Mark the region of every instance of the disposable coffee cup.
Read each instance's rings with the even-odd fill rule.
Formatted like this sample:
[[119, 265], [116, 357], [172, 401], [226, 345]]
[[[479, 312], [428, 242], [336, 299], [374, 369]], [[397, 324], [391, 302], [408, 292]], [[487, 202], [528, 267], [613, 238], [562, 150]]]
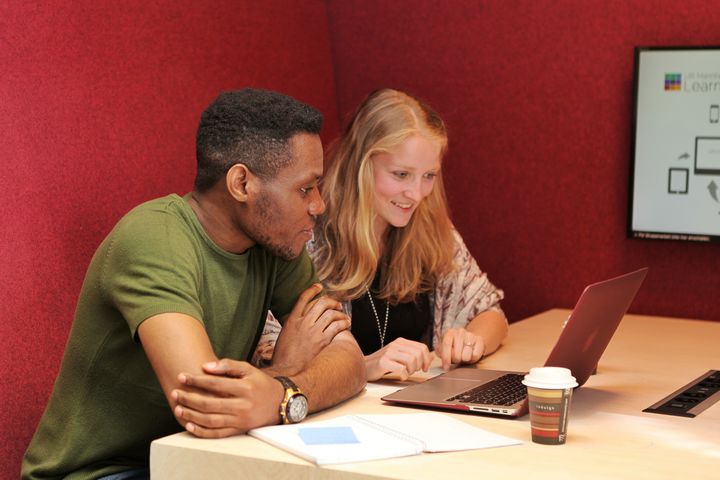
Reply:
[[569, 411], [573, 388], [579, 385], [569, 369], [560, 367], [540, 367], [531, 369], [522, 382], [528, 389], [529, 410], [531, 426], [532, 442], [550, 445], [564, 444], [566, 440]]

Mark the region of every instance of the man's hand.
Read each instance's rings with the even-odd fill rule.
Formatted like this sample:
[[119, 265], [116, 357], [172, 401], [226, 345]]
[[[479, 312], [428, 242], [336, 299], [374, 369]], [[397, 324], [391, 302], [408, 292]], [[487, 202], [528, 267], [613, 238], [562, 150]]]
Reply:
[[381, 349], [365, 357], [365, 361], [368, 381], [376, 380], [387, 374], [394, 374], [399, 375], [402, 381], [406, 380], [412, 374], [421, 369], [427, 372], [431, 361], [431, 355], [426, 345], [422, 343], [401, 338], [398, 338]]
[[442, 361], [442, 366], [444, 370], [449, 370], [450, 364], [469, 363], [474, 363], [480, 360], [485, 351], [485, 343], [482, 337], [475, 334], [463, 328], [448, 329], [443, 336], [441, 347], [439, 354]]
[[284, 395], [284, 390], [280, 382], [248, 363], [226, 359], [210, 362], [203, 365], [203, 370], [206, 374], [196, 375], [181, 373], [178, 377], [179, 382], [186, 387], [173, 390], [171, 395], [176, 404], [174, 413], [179, 422], [184, 425], [187, 431], [199, 437], [208, 438], [219, 438], [247, 432], [250, 428], [279, 423], [279, 407]]
[[338, 333], [350, 328], [350, 319], [342, 310], [341, 302], [324, 296], [314, 301], [311, 300], [322, 290], [321, 284], [315, 284], [304, 291], [300, 296], [285, 322], [278, 338], [273, 355], [271, 370], [289, 376], [294, 375], [305, 369], [311, 360], [324, 348], [329, 344]]

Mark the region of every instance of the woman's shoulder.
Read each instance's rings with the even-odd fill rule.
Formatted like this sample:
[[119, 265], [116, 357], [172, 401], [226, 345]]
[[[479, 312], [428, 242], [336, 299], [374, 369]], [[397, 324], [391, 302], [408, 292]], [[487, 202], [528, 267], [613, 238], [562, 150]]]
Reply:
[[464, 245], [464, 241], [461, 235], [455, 226], [456, 225], [451, 225], [451, 231], [454, 242], [457, 245]]
[[454, 256], [457, 257], [458, 255], [469, 254], [469, 252], [462, 236], [454, 225], [452, 225], [451, 230], [453, 241], [453, 246]]

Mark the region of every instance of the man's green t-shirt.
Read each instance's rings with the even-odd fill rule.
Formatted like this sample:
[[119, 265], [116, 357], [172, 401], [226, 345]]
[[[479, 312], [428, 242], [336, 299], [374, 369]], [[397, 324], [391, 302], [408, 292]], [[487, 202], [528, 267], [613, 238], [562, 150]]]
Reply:
[[102, 243], [93, 257], [83, 285], [60, 371], [49, 403], [23, 460], [23, 478], [54, 478], [89, 479], [148, 464], [150, 441], [180, 431], [181, 427], [174, 417], [136, 334], [140, 322], [156, 314], [174, 312], [190, 315], [203, 324], [217, 357], [246, 360], [250, 358], [257, 343], [268, 309], [279, 319], [291, 311], [299, 294], [318, 280], [306, 252], [289, 263], [256, 246], [241, 254], [232, 254], [222, 250], [210, 240], [187, 202], [188, 197], [171, 195], [139, 205], [125, 216]]

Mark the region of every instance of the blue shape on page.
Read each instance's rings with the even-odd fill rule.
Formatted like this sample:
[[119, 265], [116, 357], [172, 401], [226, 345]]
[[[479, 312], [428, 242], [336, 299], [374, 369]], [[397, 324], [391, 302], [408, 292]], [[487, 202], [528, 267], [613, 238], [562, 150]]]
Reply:
[[303, 442], [307, 445], [320, 445], [343, 444], [360, 443], [351, 427], [347, 426], [341, 426], [339, 427], [299, 427], [298, 433]]

